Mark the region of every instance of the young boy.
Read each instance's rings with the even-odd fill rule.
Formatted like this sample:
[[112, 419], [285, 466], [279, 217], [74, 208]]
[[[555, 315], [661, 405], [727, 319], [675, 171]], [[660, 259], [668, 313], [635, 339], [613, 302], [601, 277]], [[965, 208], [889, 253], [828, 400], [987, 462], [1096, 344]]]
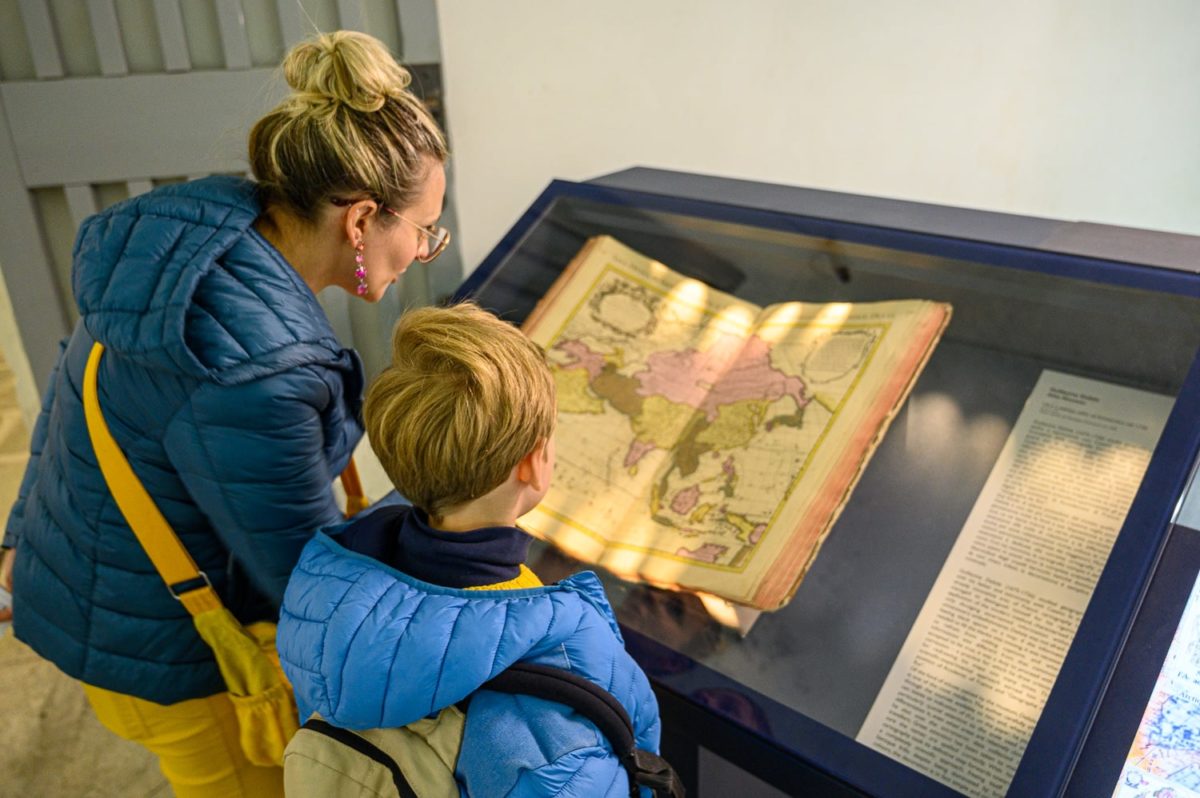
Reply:
[[[514, 523], [546, 494], [554, 468], [555, 387], [541, 350], [514, 327], [472, 304], [409, 311], [393, 334], [393, 363], [371, 385], [362, 411], [371, 443], [394, 486], [413, 506], [385, 505], [365, 512], [347, 524], [320, 533], [306, 546], [286, 590], [278, 632], [278, 649], [304, 719], [315, 712], [335, 728], [373, 731], [370, 738], [387, 750], [389, 735], [422, 731], [421, 723], [472, 694], [486, 681], [517, 662], [556, 666], [582, 676], [612, 693], [629, 712], [638, 747], [657, 753], [660, 729], [657, 705], [645, 675], [626, 652], [600, 581], [588, 571], [545, 587], [524, 564], [530, 540]], [[628, 796], [628, 777], [597, 728], [561, 704], [484, 690], [471, 697], [454, 776], [466, 796]], [[288, 794], [325, 794], [316, 781], [331, 774], [348, 782], [363, 781], [361, 766], [309, 751], [302, 762], [287, 761]]]

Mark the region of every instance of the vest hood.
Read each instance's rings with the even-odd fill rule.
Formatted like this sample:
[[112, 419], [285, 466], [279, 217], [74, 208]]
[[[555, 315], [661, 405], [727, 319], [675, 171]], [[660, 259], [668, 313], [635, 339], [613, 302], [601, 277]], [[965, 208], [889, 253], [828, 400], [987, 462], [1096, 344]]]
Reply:
[[223, 384], [235, 384], [260, 378], [307, 362], [349, 368], [351, 355], [341, 348], [315, 296], [297, 273], [252, 226], [261, 211], [253, 182], [238, 178], [218, 176], [165, 187], [120, 203], [83, 222], [74, 249], [73, 287], [81, 316], [90, 335], [111, 350], [154, 369]]

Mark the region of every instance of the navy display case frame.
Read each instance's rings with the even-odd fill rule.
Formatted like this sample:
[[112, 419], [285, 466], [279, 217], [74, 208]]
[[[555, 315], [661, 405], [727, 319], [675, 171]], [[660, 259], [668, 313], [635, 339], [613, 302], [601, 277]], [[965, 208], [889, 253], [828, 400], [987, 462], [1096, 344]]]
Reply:
[[[1018, 270], [995, 273], [1002, 280], [1019, 272], [1122, 291], [1190, 300], [1200, 299], [1200, 237], [1008, 215], [636, 167], [584, 183], [552, 181], [457, 291], [518, 322], [566, 261], [577, 241], [550, 256], [527, 245], [557, 203], [574, 202], [696, 220], [698, 225], [717, 224], [969, 262], [985, 269]], [[1195, 577], [1200, 558], [1162, 561], [1174, 537], [1192, 531], [1171, 524], [1200, 450], [1200, 349], [1193, 330], [1178, 341], [1186, 367], [1180, 375], [1175, 405], [1007, 794], [1012, 796], [1097, 795], [1112, 790], [1135, 726], [1149, 690], [1145, 673], [1157, 673], [1164, 647], [1126, 645], [1163, 623], [1173, 628], [1179, 581]], [[866, 747], [847, 735], [665, 645], [652, 630], [632, 628], [622, 620], [630, 650], [649, 673], [662, 702], [669, 746], [687, 776], [694, 779], [693, 747], [705, 746], [786, 792], [795, 794], [951, 796], [960, 794]], [[700, 703], [693, 696], [723, 689], [749, 696], [772, 718], [769, 733], [717, 702]], [[719, 262], [700, 276], [722, 289], [728, 276]], [[683, 674], [661, 662], [682, 657], [687, 662]], [[1153, 598], [1168, 593], [1176, 603]]]

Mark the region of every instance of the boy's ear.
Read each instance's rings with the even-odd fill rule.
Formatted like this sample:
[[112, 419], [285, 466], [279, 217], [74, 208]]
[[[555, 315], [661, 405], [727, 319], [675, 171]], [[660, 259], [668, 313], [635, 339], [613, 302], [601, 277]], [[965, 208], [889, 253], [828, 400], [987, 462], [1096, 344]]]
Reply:
[[546, 454], [547, 439], [543, 439], [517, 463], [517, 479], [536, 491], [543, 491], [548, 485], [550, 477], [549, 459]]

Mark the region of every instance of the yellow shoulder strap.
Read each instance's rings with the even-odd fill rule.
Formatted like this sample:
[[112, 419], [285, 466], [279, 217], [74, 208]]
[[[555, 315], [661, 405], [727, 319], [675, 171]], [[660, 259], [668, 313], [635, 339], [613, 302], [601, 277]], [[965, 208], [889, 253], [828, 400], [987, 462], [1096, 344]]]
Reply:
[[[123, 453], [113, 438], [100, 408], [97, 387], [98, 368], [105, 347], [97, 341], [91, 350], [84, 375], [83, 401], [88, 432], [102, 473], [120, 511], [173, 595], [180, 600], [192, 615], [221, 607], [221, 602], [205, 575], [198, 568], [132, 469]], [[204, 585], [177, 595], [172, 586], [194, 579], [203, 579]]]

